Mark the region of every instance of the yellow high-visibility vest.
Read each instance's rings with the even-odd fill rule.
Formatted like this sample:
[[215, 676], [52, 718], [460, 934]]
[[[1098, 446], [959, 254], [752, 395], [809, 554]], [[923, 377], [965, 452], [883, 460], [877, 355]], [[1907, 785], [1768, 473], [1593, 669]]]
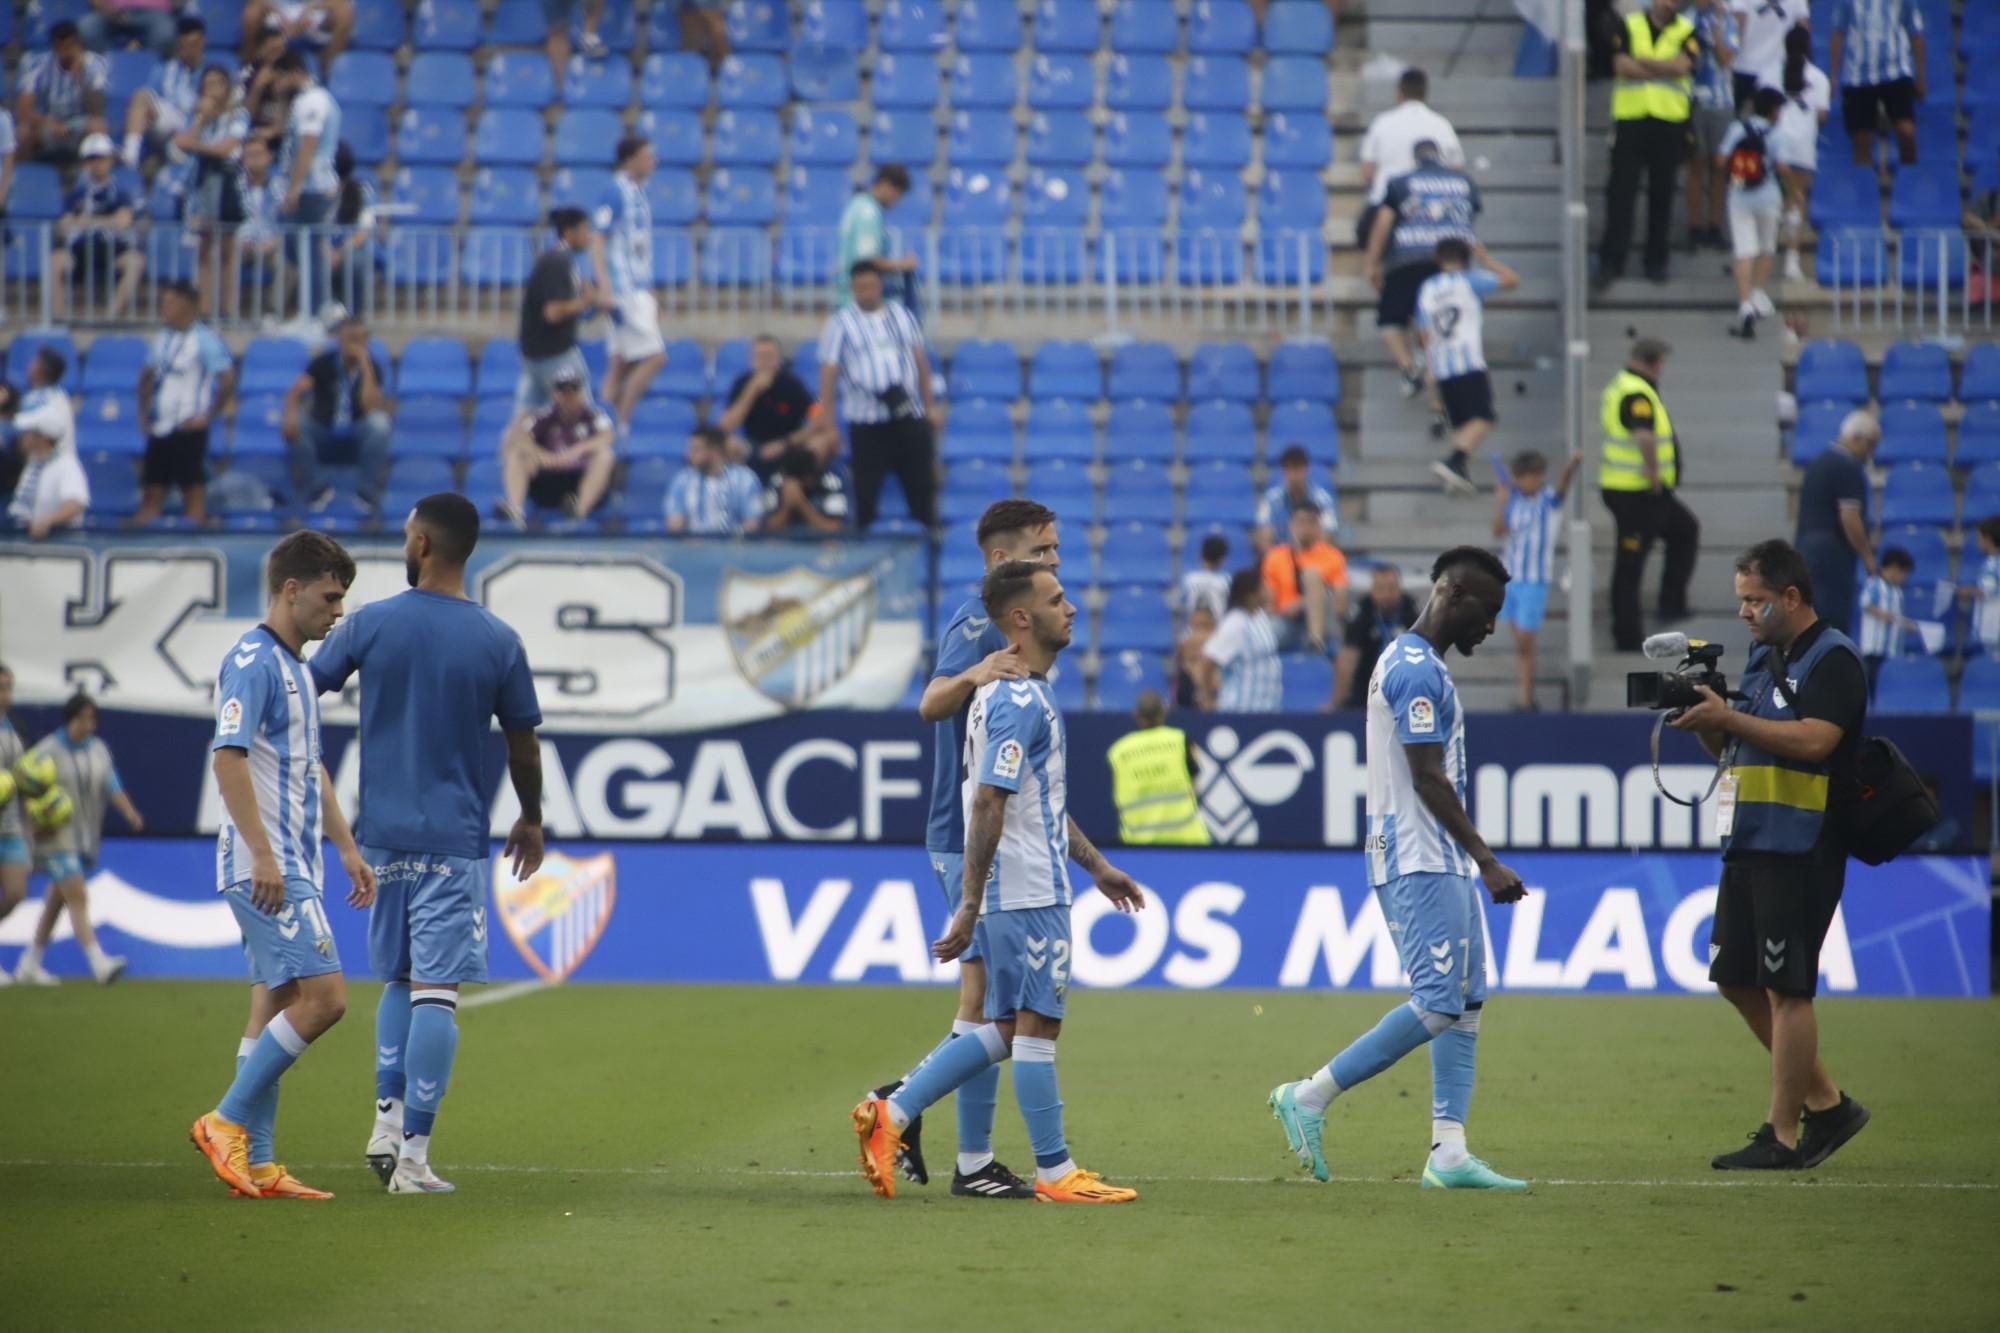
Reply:
[[1201, 815], [1193, 781], [1188, 771], [1188, 745], [1185, 733], [1176, 728], [1161, 726], [1134, 731], [1114, 743], [1108, 752], [1122, 841], [1128, 844], [1209, 845], [1210, 835]]
[[1604, 435], [1598, 481], [1601, 490], [1620, 491], [1644, 491], [1649, 489], [1642, 452], [1623, 423], [1620, 410], [1623, 400], [1630, 394], [1643, 394], [1656, 444], [1656, 459], [1660, 480], [1667, 489], [1677, 485], [1677, 451], [1670, 417], [1656, 389], [1644, 377], [1624, 368], [1606, 386], [1601, 401], [1601, 423]]
[[[1673, 122], [1685, 122], [1690, 116], [1691, 73], [1675, 79], [1631, 80], [1619, 78], [1614, 87], [1612, 111], [1615, 120], [1636, 120], [1650, 117]], [[1633, 12], [1626, 18], [1627, 54], [1639, 59], [1667, 61], [1680, 54], [1695, 28], [1685, 16], [1679, 16], [1655, 37], [1646, 12]]]

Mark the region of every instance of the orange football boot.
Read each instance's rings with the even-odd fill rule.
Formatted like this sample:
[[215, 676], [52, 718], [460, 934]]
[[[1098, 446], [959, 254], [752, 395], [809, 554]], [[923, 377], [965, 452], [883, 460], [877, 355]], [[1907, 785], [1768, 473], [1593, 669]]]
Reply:
[[1138, 1198], [1136, 1190], [1104, 1183], [1097, 1173], [1077, 1167], [1055, 1182], [1036, 1180], [1036, 1202], [1092, 1204], [1114, 1204], [1134, 1201]]
[[250, 1197], [261, 1197], [261, 1192], [251, 1176], [247, 1160], [247, 1133], [243, 1126], [226, 1121], [217, 1112], [211, 1112], [197, 1119], [191, 1128], [190, 1139], [208, 1161], [218, 1178], [240, 1194]]
[[[329, 1200], [335, 1197], [333, 1193], [306, 1186], [279, 1164], [260, 1164], [251, 1168], [251, 1177], [258, 1187], [260, 1197], [268, 1199]], [[239, 1191], [232, 1190], [232, 1197], [243, 1197]]]
[[902, 1136], [892, 1120], [887, 1100], [870, 1097], [860, 1102], [850, 1115], [860, 1142], [860, 1161], [862, 1172], [876, 1195], [891, 1200], [896, 1192], [897, 1162]]

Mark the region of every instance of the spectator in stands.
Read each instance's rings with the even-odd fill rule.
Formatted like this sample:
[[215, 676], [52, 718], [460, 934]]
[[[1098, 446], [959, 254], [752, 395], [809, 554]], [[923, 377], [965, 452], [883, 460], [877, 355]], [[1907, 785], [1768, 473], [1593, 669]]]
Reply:
[[50, 51], [27, 56], [21, 65], [15, 110], [21, 153], [26, 159], [65, 163], [74, 159], [85, 136], [106, 130], [104, 116], [108, 66], [103, 56], [85, 51], [75, 23], [62, 19], [49, 27]]
[[1377, 562], [1372, 566], [1369, 594], [1347, 621], [1334, 666], [1333, 708], [1340, 709], [1360, 709], [1366, 706], [1369, 682], [1380, 654], [1416, 621], [1419, 610], [1413, 598], [1404, 590], [1400, 569], [1390, 562]]
[[610, 50], [598, 32], [605, 0], [542, 0], [542, 10], [548, 22], [546, 44], [547, 58], [559, 88], [571, 56], [570, 27], [580, 12], [580, 25], [577, 47], [588, 60], [603, 60]]
[[194, 288], [184, 281], [174, 280], [161, 285], [160, 312], [164, 328], [154, 336], [138, 379], [137, 398], [147, 441], [142, 468], [141, 500], [132, 525], [141, 527], [159, 518], [169, 486], [181, 489], [184, 517], [197, 527], [206, 521], [206, 460], [210, 426], [218, 406], [229, 401], [236, 378], [229, 349], [211, 329], [197, 321], [198, 301]]
[[76, 24], [83, 42], [92, 52], [106, 52], [136, 42], [152, 50], [164, 60], [172, 54], [176, 45], [176, 23], [173, 0], [90, 0], [91, 12], [80, 17]]
[[[2000, 162], [1989, 163], [1986, 178], [1992, 186], [1982, 193], [1969, 193], [1962, 214], [1961, 226], [1973, 238], [1986, 237], [1990, 246], [2000, 235]], [[1983, 256], [1975, 249], [1975, 262], [1996, 257], [1990, 247]], [[0, 203], [4, 203], [4, 190], [0, 190]], [[1980, 296], [1974, 295], [1971, 299], [1977, 304], [1980, 300]], [[1996, 152], [1996, 158], [2000, 158], [2000, 152]], [[8, 169], [11, 174], [11, 162]]]
[[1254, 568], [1238, 571], [1232, 578], [1228, 612], [1203, 646], [1203, 696], [1209, 708], [1228, 713], [1276, 713], [1282, 705], [1282, 668], [1278, 645], [1279, 631], [1266, 609], [1265, 578]]
[[1796, 26], [1810, 26], [1810, 0], [1728, 0], [1738, 17], [1742, 38], [1732, 70], [1738, 111], [1747, 110], [1758, 88], [1764, 86], [1779, 86], [1784, 58], [1784, 45], [1787, 34]]
[[1298, 508], [1312, 508], [1319, 514], [1321, 530], [1329, 533], [1339, 531], [1336, 501], [1330, 489], [1312, 479], [1310, 457], [1303, 444], [1294, 442], [1286, 445], [1278, 457], [1281, 480], [1268, 486], [1259, 500], [1252, 535], [1256, 553], [1261, 556], [1271, 548], [1281, 526], [1289, 524], [1289, 515]]
[[765, 491], [749, 468], [729, 461], [726, 435], [719, 427], [704, 424], [690, 435], [687, 450], [688, 467], [674, 475], [665, 500], [666, 526], [670, 533], [710, 536], [738, 536], [758, 532], [764, 516]]
[[665, 363], [665, 343], [660, 330], [657, 302], [653, 292], [652, 220], [645, 184], [655, 167], [655, 153], [648, 139], [635, 135], [622, 139], [615, 148], [615, 175], [605, 189], [593, 218], [592, 263], [596, 278], [595, 299], [600, 307], [610, 312], [609, 364], [601, 395], [613, 412], [621, 435], [629, 434], [633, 411], [649, 383]]
[[68, 366], [60, 353], [44, 345], [31, 359], [27, 375], [28, 389], [9, 423], [26, 461], [15, 486], [8, 513], [18, 523], [26, 527], [32, 540], [44, 539], [53, 529], [80, 525], [91, 501], [88, 482], [77, 454], [72, 402], [60, 383]]
[[290, 50], [309, 46], [317, 50], [319, 69], [328, 72], [350, 42], [355, 20], [353, 0], [249, 0], [244, 12], [243, 27], [247, 50], [257, 44], [259, 34], [277, 35]]
[[138, 169], [144, 156], [162, 151], [171, 138], [190, 125], [199, 96], [205, 56], [205, 24], [201, 18], [191, 15], [178, 19], [170, 57], [163, 59], [126, 106], [125, 133], [121, 157], [127, 167]]
[[335, 495], [332, 487], [319, 482], [318, 467], [335, 448], [352, 448], [361, 466], [357, 495], [365, 508], [378, 511], [389, 465], [392, 421], [387, 407], [381, 367], [371, 353], [367, 326], [359, 317], [349, 317], [335, 328], [333, 344], [314, 357], [286, 394], [281, 425], [296, 495], [302, 506], [314, 511], [325, 507]]
[[1914, 570], [1914, 559], [1906, 549], [1891, 545], [1882, 552], [1879, 570], [1864, 583], [1860, 601], [1859, 647], [1867, 669], [1871, 695], [1884, 656], [1902, 656], [1906, 634], [1917, 630], [1916, 622], [1904, 615], [1903, 590]]
[[1509, 576], [1500, 618], [1512, 624], [1517, 666], [1517, 707], [1528, 712], [1537, 708], [1534, 690], [1538, 634], [1544, 619], [1548, 592], [1553, 579], [1558, 530], [1564, 500], [1584, 457], [1581, 451], [1571, 454], [1553, 485], [1548, 484], [1548, 459], [1532, 448], [1516, 455], [1511, 464], [1507, 484], [1498, 489], [1491, 534], [1505, 540], [1504, 564]]
[[1692, 73], [1690, 126], [1692, 141], [1687, 163], [1685, 186], [1690, 233], [1689, 250], [1727, 248], [1722, 228], [1726, 176], [1716, 163], [1721, 140], [1735, 119], [1736, 102], [1732, 70], [1741, 37], [1740, 25], [1727, 0], [1696, 0], [1690, 15], [1699, 52]]
[[332, 218], [340, 187], [334, 163], [339, 143], [341, 110], [329, 91], [313, 79], [301, 52], [291, 48], [273, 62], [279, 90], [291, 94], [279, 174], [285, 178], [284, 220], [301, 229], [295, 249], [302, 315], [309, 316], [324, 306], [330, 286], [326, 264], [317, 261], [318, 238], [307, 229], [320, 227]]
[[845, 530], [850, 521], [850, 485], [835, 457], [840, 441], [835, 431], [815, 432], [808, 441], [787, 446], [769, 482], [761, 531], [785, 535], [834, 534]]
[[1652, 0], [1645, 9], [1629, 13], [1613, 37], [1617, 80], [1611, 103], [1615, 127], [1597, 280], [1603, 286], [1622, 276], [1634, 229], [1637, 197], [1643, 176], [1649, 204], [1644, 265], [1649, 281], [1667, 281], [1675, 175], [1684, 154], [1691, 111], [1691, 72], [1700, 53], [1693, 23], [1676, 12], [1674, 0]]
[[1227, 612], [1230, 577], [1222, 571], [1229, 554], [1229, 539], [1218, 533], [1211, 533], [1203, 537], [1199, 550], [1200, 566], [1184, 573], [1179, 590], [1180, 609], [1191, 618], [1197, 608], [1206, 608], [1211, 614], [1211, 624]]
[[1671, 620], [1688, 615], [1688, 588], [1699, 548], [1700, 522], [1675, 493], [1681, 477], [1683, 447], [1658, 389], [1671, 348], [1663, 339], [1644, 335], [1633, 342], [1626, 364], [1608, 383], [1600, 396], [1600, 422], [1604, 433], [1598, 476], [1601, 497], [1615, 522], [1615, 553], [1611, 577], [1611, 612], [1614, 644], [1619, 652], [1639, 652], [1642, 645], [1641, 583], [1651, 547], [1657, 539], [1666, 545], [1658, 605], [1659, 616]]
[[246, 32], [245, 58], [236, 75], [237, 99], [247, 112], [254, 130], [275, 134], [281, 132], [287, 120], [291, 98], [289, 85], [280, 81], [275, 63], [286, 51], [287, 45], [282, 34], [271, 29], [261, 32]]
[[[243, 220], [232, 235], [236, 263], [229, 262], [230, 237], [224, 236], [222, 270], [227, 286], [222, 303], [225, 311], [240, 311], [244, 316], [254, 318], [266, 312], [268, 295], [274, 287], [285, 188], [274, 172], [274, 152], [269, 138], [253, 132], [244, 142], [240, 151], [241, 169], [234, 186]], [[247, 286], [249, 295], [239, 302], [239, 287]]]
[[1437, 272], [1436, 246], [1445, 239], [1472, 240], [1474, 219], [1481, 207], [1479, 189], [1463, 171], [1443, 163], [1437, 143], [1427, 140], [1414, 145], [1418, 167], [1391, 180], [1375, 216], [1367, 250], [1367, 276], [1379, 296], [1376, 316], [1382, 339], [1403, 377], [1402, 395], [1409, 400], [1424, 390], [1424, 371], [1413, 356], [1406, 333], [1421, 285]]
[[1837, 0], [1832, 9], [1829, 65], [1840, 77], [1843, 120], [1850, 137], [1855, 164], [1871, 164], [1878, 111], [1892, 124], [1901, 164], [1917, 163], [1915, 104], [1927, 97], [1924, 20], [1916, 0]]
[[1470, 478], [1469, 459], [1496, 422], [1493, 390], [1484, 354], [1483, 298], [1518, 287], [1519, 275], [1503, 262], [1492, 257], [1476, 239], [1449, 238], [1438, 242], [1435, 252], [1436, 273], [1424, 282], [1417, 293], [1415, 318], [1442, 419], [1452, 433], [1452, 450], [1431, 466], [1450, 493], [1471, 495], [1478, 488]]
[[1780, 88], [1785, 100], [1777, 117], [1773, 139], [1784, 203], [1779, 233], [1787, 251], [1783, 274], [1787, 282], [1805, 281], [1798, 251], [1805, 210], [1817, 164], [1817, 139], [1831, 107], [1830, 85], [1826, 74], [1810, 63], [1812, 34], [1806, 28], [1794, 28], [1786, 39], [1786, 55]]
[[[169, 190], [181, 200], [181, 217], [192, 227], [211, 231], [234, 226], [243, 220], [241, 197], [237, 189], [243, 144], [249, 133], [248, 113], [234, 104], [228, 71], [212, 64], [201, 72], [196, 99], [185, 123], [168, 141], [173, 159], [161, 172]], [[209, 247], [204, 244], [201, 261], [206, 275]], [[205, 276], [200, 289], [207, 294]]]
[[1199, 709], [1213, 707], [1213, 700], [1205, 694], [1208, 671], [1205, 649], [1220, 619], [1208, 604], [1196, 604], [1187, 612], [1187, 622], [1175, 649], [1175, 703], [1177, 707]]
[[730, 40], [721, 0], [659, 0], [678, 11], [682, 49], [702, 53], [709, 62], [712, 72], [717, 71], [730, 52]]
[[854, 266], [864, 260], [873, 262], [878, 274], [913, 274], [918, 264], [915, 255], [890, 256], [885, 212], [894, 207], [911, 189], [908, 171], [896, 163], [879, 166], [869, 187], [851, 196], [839, 221], [839, 250], [835, 275], [835, 310], [851, 301], [850, 277]]
[[0, 106], [0, 222], [5, 220], [14, 177], [18, 144], [13, 111]]
[[517, 331], [522, 366], [515, 389], [514, 411], [517, 418], [543, 412], [552, 402], [558, 377], [576, 377], [587, 383], [588, 370], [578, 345], [578, 322], [583, 314], [598, 304], [598, 293], [578, 272], [577, 261], [590, 245], [591, 227], [589, 216], [580, 209], [566, 206], [552, 210], [549, 221], [557, 243], [537, 258], [523, 291]]
[[63, 215], [55, 226], [59, 244], [52, 257], [51, 313], [59, 323], [67, 317], [70, 282], [81, 277], [87, 298], [99, 298], [105, 286], [115, 283], [109, 315], [116, 320], [130, 309], [144, 270], [144, 257], [134, 242], [132, 230], [135, 213], [134, 199], [114, 175], [114, 149], [109, 136], [98, 132], [85, 139], [80, 150], [85, 164], [65, 202]]
[[1357, 222], [1356, 244], [1365, 250], [1372, 234], [1375, 212], [1384, 202], [1390, 181], [1417, 168], [1416, 144], [1427, 141], [1437, 146], [1439, 159], [1446, 166], [1464, 168], [1464, 154], [1451, 121], [1427, 106], [1428, 80], [1425, 71], [1411, 66], [1403, 71], [1398, 81], [1396, 105], [1373, 118], [1359, 147], [1361, 179], [1368, 196]]
[[838, 385], [841, 417], [848, 424], [854, 475], [857, 528], [865, 532], [874, 522], [882, 481], [892, 471], [898, 476], [912, 516], [927, 528], [933, 524], [936, 475], [933, 387], [922, 331], [911, 311], [899, 303], [883, 300], [881, 272], [875, 260], [858, 260], [850, 274], [852, 301], [833, 312], [821, 337], [819, 402], [833, 404]]
[[1716, 161], [1729, 175], [1728, 199], [1734, 261], [1733, 271], [1738, 307], [1730, 334], [1745, 339], [1754, 339], [1757, 319], [1777, 314], [1765, 288], [1776, 249], [1783, 195], [1778, 179], [1775, 138], [1776, 119], [1786, 100], [1781, 91], [1768, 87], [1757, 90], [1750, 113], [1730, 127], [1722, 142]]
[[1848, 630], [1855, 597], [1854, 569], [1857, 559], [1870, 579], [1879, 573], [1869, 534], [1867, 463], [1881, 440], [1881, 425], [1872, 413], [1857, 409], [1843, 420], [1834, 445], [1812, 460], [1802, 477], [1794, 542], [1807, 564], [1821, 618], [1844, 633]]
[[1325, 653], [1328, 645], [1327, 626], [1342, 624], [1348, 609], [1347, 569], [1345, 555], [1323, 537], [1319, 509], [1307, 504], [1289, 512], [1289, 542], [1270, 548], [1262, 561], [1262, 574], [1269, 594], [1267, 604], [1276, 616], [1280, 650]]
[[1979, 520], [1976, 530], [1976, 541], [1980, 559], [1975, 578], [1961, 587], [1960, 598], [1971, 605], [1971, 638], [1989, 655], [2000, 653], [2000, 515], [1989, 515]]
[[335, 170], [338, 186], [331, 227], [325, 237], [321, 262], [329, 268], [332, 298], [346, 312], [369, 314], [373, 308], [378, 240], [375, 187], [358, 171], [352, 147], [344, 141], [338, 145], [335, 156]]
[[571, 520], [588, 518], [607, 491], [616, 462], [614, 422], [590, 398], [583, 369], [572, 366], [557, 371], [552, 380], [553, 403], [535, 415], [519, 414], [510, 426], [503, 448], [504, 513], [517, 529], [526, 529], [525, 503], [530, 499], [541, 509], [562, 509]]
[[728, 389], [726, 406], [717, 423], [726, 433], [744, 440], [749, 466], [768, 484], [790, 448], [805, 442], [816, 429], [816, 404], [809, 390], [786, 365], [776, 337], [762, 333], [753, 340], [749, 369], [738, 376]]

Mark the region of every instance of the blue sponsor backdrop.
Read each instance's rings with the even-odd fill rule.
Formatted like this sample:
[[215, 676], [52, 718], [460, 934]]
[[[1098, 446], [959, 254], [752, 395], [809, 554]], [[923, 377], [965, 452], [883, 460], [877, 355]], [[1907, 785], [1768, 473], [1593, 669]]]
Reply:
[[[915, 849], [626, 845], [560, 846], [589, 889], [552, 910], [588, 914], [541, 934], [514, 920], [544, 964], [561, 948], [579, 981], [939, 983], [952, 974], [929, 963], [927, 945], [944, 923], [943, 899], [922, 856]], [[1096, 893], [1079, 893], [1073, 975], [1080, 986], [1400, 988], [1396, 955], [1358, 854], [1130, 851], [1117, 858], [1150, 890], [1152, 907], [1136, 918], [1118, 918]], [[1523, 905], [1488, 908], [1492, 981], [1500, 989], [1677, 992], [1703, 989], [1716, 859], [1704, 853], [1532, 854], [1510, 859], [1535, 891]], [[1823, 992], [1873, 995], [1985, 996], [1989, 987], [1990, 900], [1983, 864], [1972, 858], [1920, 857], [1879, 868], [1851, 865], [1843, 911], [1823, 953]], [[113, 839], [92, 882], [93, 905], [108, 946], [131, 956], [133, 976], [241, 979], [244, 965], [227, 907], [213, 894], [213, 846], [202, 839]], [[342, 957], [353, 973], [366, 974], [364, 915], [339, 902], [347, 887], [333, 868], [327, 905]], [[539, 972], [512, 939], [504, 887], [490, 916], [494, 979], [525, 979]], [[0, 927], [0, 962], [11, 963], [34, 915], [23, 909]], [[51, 951], [51, 966], [72, 976], [83, 972], [74, 944], [64, 941]], [[615, 879], [616, 894], [602, 892], [605, 870]]]

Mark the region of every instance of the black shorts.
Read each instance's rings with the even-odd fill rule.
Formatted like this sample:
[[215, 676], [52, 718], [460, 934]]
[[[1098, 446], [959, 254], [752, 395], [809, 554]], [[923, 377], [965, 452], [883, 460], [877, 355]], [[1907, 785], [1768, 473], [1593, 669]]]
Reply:
[[142, 463], [142, 484], [147, 486], [176, 487], [204, 486], [206, 482], [205, 456], [208, 445], [208, 430], [204, 428], [199, 430], [182, 430], [163, 435], [149, 436]]
[[543, 469], [532, 476], [529, 483], [529, 499], [538, 508], [554, 510], [563, 508], [568, 500], [578, 493], [583, 473], [582, 469], [562, 470]]
[[1710, 979], [1720, 985], [1763, 988], [1783, 995], [1810, 998], [1816, 993], [1820, 950], [1843, 891], [1846, 862], [1845, 854], [1823, 848], [1803, 855], [1748, 853], [1724, 860], [1712, 926]]
[[82, 281], [87, 272], [94, 282], [108, 280], [114, 276], [118, 258], [132, 248], [128, 241], [101, 234], [78, 236], [67, 243], [72, 263], [72, 281]]
[[1753, 103], [1761, 82], [1757, 75], [1738, 72], [1732, 72], [1732, 84], [1736, 107], [1739, 113], [1747, 112]]
[[1876, 130], [1878, 108], [1891, 124], [1914, 121], [1916, 97], [1914, 79], [1905, 77], [1873, 85], [1844, 86], [1840, 91], [1843, 123], [1850, 137], [1859, 134], [1871, 134]]
[[1386, 270], [1376, 312], [1378, 328], [1402, 328], [1408, 325], [1414, 313], [1419, 289], [1428, 278], [1440, 272], [1434, 261], [1425, 260]]
[[1490, 377], [1486, 371], [1481, 370], [1439, 381], [1437, 386], [1444, 411], [1451, 427], [1455, 429], [1469, 422], [1482, 420], [1491, 423], [1496, 421]]

